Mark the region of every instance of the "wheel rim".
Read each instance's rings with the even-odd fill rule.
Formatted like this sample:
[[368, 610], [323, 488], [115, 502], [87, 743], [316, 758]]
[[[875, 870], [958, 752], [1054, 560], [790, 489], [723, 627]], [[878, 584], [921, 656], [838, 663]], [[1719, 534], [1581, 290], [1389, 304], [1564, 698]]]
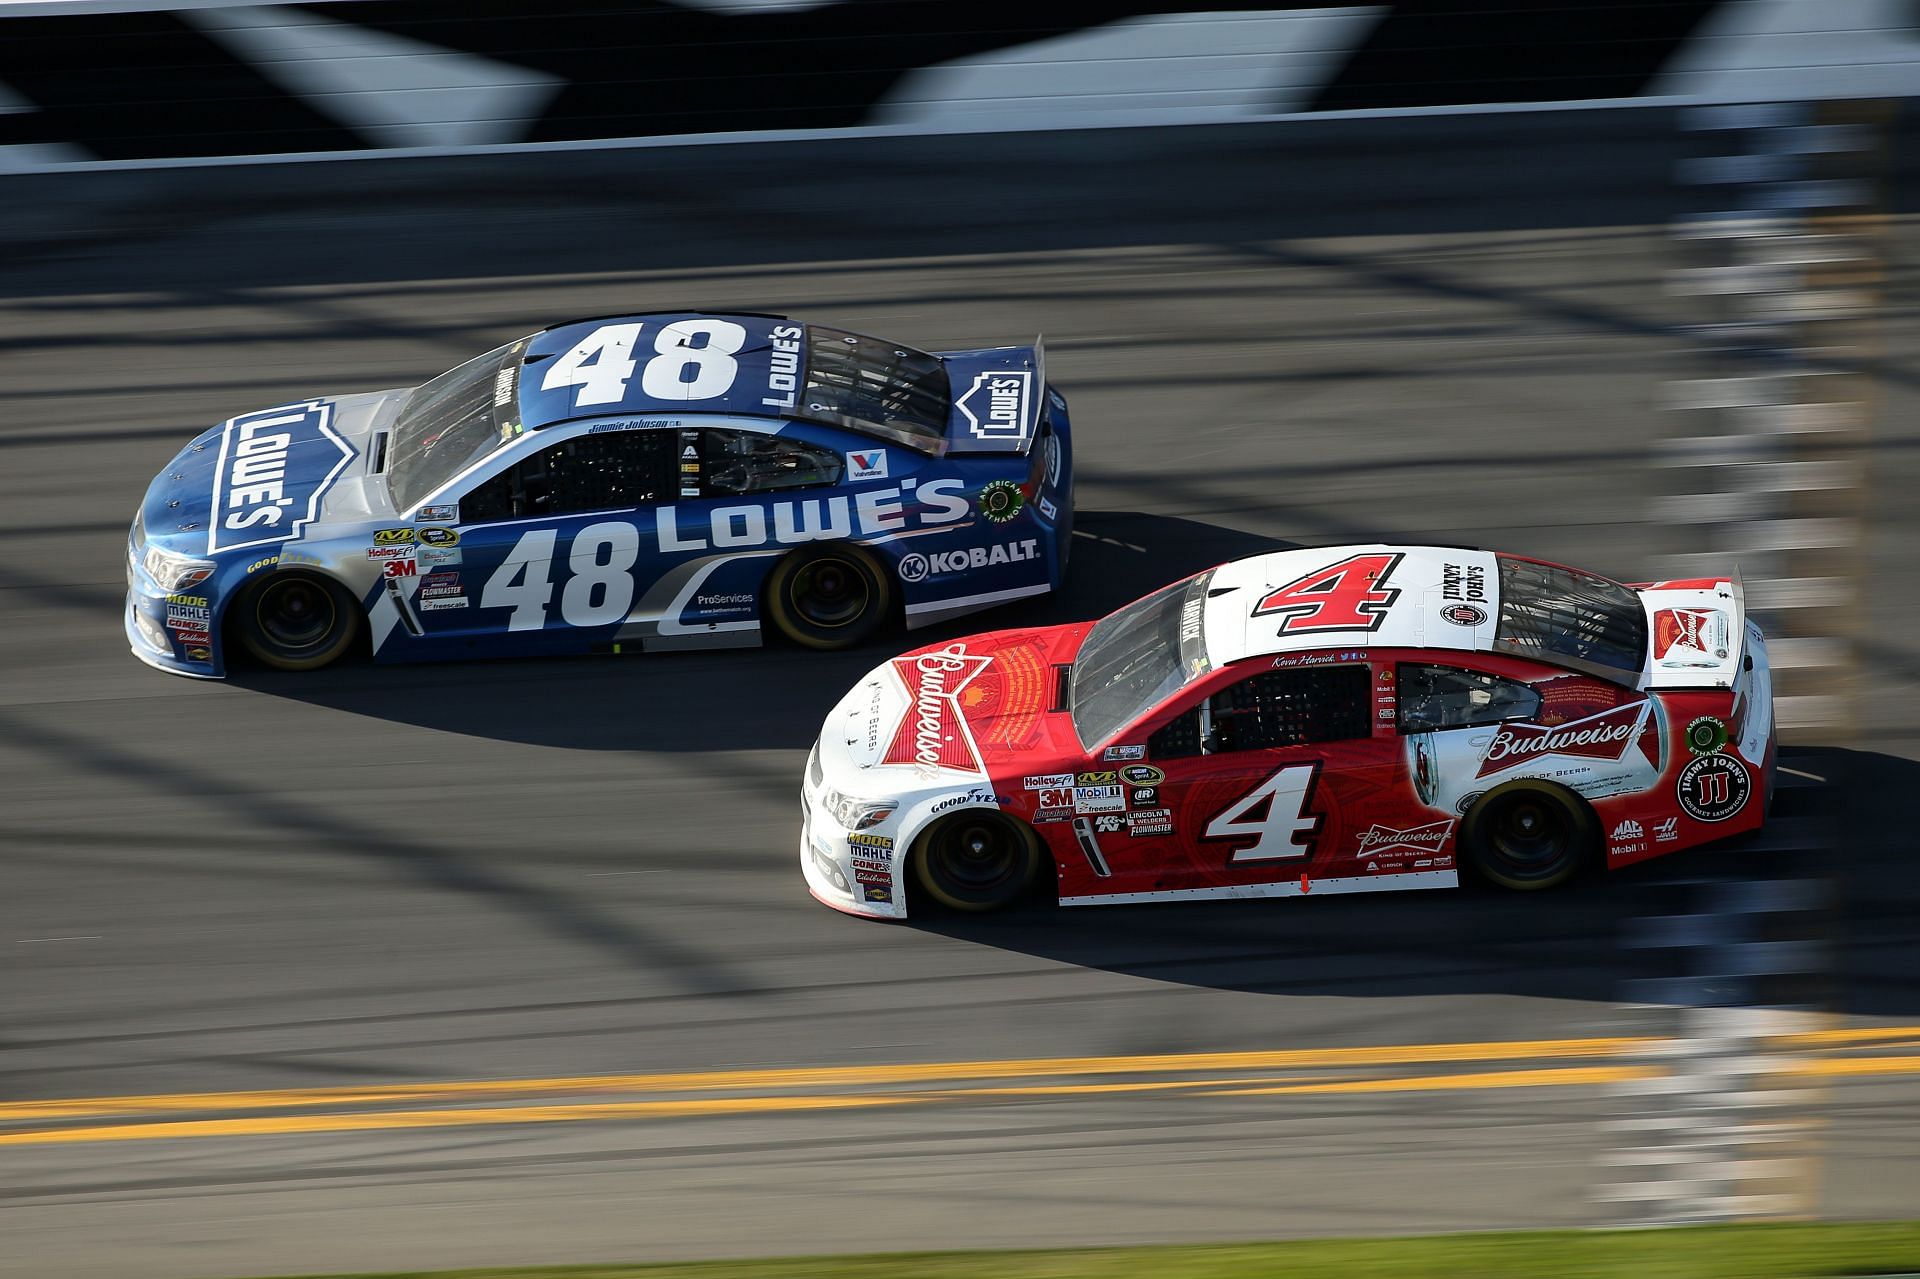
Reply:
[[1503, 803], [1490, 817], [1488, 839], [1490, 850], [1505, 870], [1518, 877], [1538, 876], [1553, 871], [1564, 858], [1567, 847], [1567, 827], [1563, 817], [1549, 805], [1530, 796]]
[[857, 563], [835, 556], [823, 556], [809, 562], [795, 574], [787, 593], [793, 612], [811, 625], [829, 629], [845, 627], [858, 621], [871, 606], [872, 592], [867, 573]]
[[943, 881], [959, 894], [970, 897], [983, 897], [1010, 886], [1018, 879], [1022, 863], [1019, 850], [1007, 833], [986, 822], [965, 822], [957, 824], [944, 834], [937, 849], [936, 866]]
[[338, 620], [338, 609], [330, 593], [318, 583], [302, 578], [293, 578], [270, 584], [260, 593], [254, 609], [260, 634], [276, 649], [291, 656], [323, 647], [334, 633]]

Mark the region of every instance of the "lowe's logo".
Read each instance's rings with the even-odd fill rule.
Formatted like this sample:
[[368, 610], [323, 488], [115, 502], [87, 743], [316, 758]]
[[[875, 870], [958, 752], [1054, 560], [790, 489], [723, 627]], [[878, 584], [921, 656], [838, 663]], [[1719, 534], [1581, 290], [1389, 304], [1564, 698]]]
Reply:
[[955, 406], [966, 420], [972, 437], [985, 440], [1021, 440], [1025, 434], [1032, 375], [1030, 371], [996, 371], [977, 374], [971, 387], [955, 401]]
[[209, 530], [209, 554], [278, 543], [294, 537], [318, 515], [323, 496], [355, 455], [355, 450], [331, 430], [331, 402], [314, 401], [238, 416], [224, 424], [213, 488]]

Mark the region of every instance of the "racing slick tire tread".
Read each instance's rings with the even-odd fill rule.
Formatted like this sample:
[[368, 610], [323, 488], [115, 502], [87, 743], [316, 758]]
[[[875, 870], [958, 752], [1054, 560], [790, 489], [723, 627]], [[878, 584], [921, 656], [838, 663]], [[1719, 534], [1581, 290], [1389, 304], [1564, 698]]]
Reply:
[[1459, 839], [1461, 858], [1482, 880], [1512, 891], [1544, 891], [1564, 884], [1597, 858], [1601, 843], [1599, 822], [1588, 803], [1562, 786], [1535, 780], [1517, 780], [1492, 790], [1474, 804], [1463, 819]]
[[[830, 651], [854, 647], [873, 637], [892, 618], [895, 596], [891, 574], [869, 552], [852, 544], [842, 543], [799, 549], [782, 558], [767, 577], [761, 596], [763, 616], [782, 637], [803, 647]], [[821, 595], [822, 570], [838, 574], [829, 581], [844, 582], [855, 594], [843, 603]], [[853, 609], [843, 621], [826, 618], [836, 608]], [[807, 609], [815, 609], [816, 617], [807, 616]]]
[[[349, 651], [363, 629], [359, 603], [338, 583], [323, 575], [284, 571], [264, 578], [235, 603], [232, 631], [245, 652], [270, 669], [295, 672], [316, 670], [333, 663]], [[262, 613], [276, 596], [303, 585], [316, 589], [332, 609], [332, 620], [313, 642], [292, 646], [274, 636]]]
[[[920, 889], [938, 903], [958, 912], [980, 913], [1004, 909], [1024, 897], [1034, 884], [1042, 859], [1039, 839], [1028, 825], [997, 810], [965, 809], [933, 823], [913, 843], [910, 859], [913, 876]], [[989, 849], [979, 846], [983, 838], [991, 843]]]

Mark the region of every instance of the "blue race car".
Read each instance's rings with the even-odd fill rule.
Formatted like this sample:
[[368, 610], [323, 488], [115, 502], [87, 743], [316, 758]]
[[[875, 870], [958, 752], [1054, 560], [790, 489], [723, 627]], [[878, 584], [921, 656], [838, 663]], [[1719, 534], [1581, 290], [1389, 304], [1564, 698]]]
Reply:
[[472, 360], [417, 388], [303, 401], [237, 416], [194, 439], [151, 484], [130, 532], [126, 630], [135, 656], [165, 671], [214, 679], [226, 674], [233, 644], [270, 668], [320, 668], [366, 641], [379, 661], [757, 645], [768, 627], [792, 643], [825, 650], [855, 645], [898, 616], [911, 628], [1059, 588], [1065, 571], [1074, 509], [1067, 403], [1045, 380], [1041, 344], [937, 353], [771, 315], [662, 313], [584, 320], [544, 330]]

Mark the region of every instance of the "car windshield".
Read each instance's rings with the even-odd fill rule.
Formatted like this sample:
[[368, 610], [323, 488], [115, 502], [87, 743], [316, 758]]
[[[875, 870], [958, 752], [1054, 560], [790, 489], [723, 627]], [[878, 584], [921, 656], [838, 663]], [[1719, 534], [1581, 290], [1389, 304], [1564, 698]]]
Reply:
[[1106, 740], [1187, 683], [1210, 670], [1202, 629], [1202, 617], [1212, 570], [1169, 586], [1105, 617], [1093, 626], [1076, 660], [1071, 679], [1071, 711], [1077, 735], [1086, 750]]
[[1493, 648], [1510, 654], [1583, 670], [1611, 679], [1635, 680], [1642, 668], [1648, 640], [1648, 626], [1640, 598], [1633, 590], [1609, 580], [1563, 567], [1500, 556], [1500, 617]]
[[945, 366], [938, 357], [902, 345], [810, 324], [805, 393], [803, 397], [804, 417], [846, 429], [885, 438], [925, 452], [938, 452], [944, 445], [951, 398]]
[[517, 424], [517, 376], [524, 339], [484, 354], [416, 388], [407, 399], [394, 425], [388, 454], [387, 475], [396, 510], [407, 510], [472, 463], [497, 448]]

